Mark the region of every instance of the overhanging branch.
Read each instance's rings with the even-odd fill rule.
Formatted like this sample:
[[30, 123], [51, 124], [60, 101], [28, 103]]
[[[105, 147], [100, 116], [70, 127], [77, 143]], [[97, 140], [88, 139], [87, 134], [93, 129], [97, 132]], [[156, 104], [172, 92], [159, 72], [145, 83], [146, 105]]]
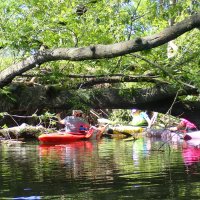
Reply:
[[16, 64], [14, 64], [6, 69], [0, 72], [0, 87], [5, 86], [13, 80], [15, 76], [19, 75], [37, 66], [46, 62], [54, 61], [59, 60], [63, 60], [80, 61], [87, 60], [108, 58], [112, 58], [116, 57], [135, 52], [146, 50], [160, 46], [170, 41], [191, 30], [195, 28], [200, 28], [200, 12], [180, 22], [173, 26], [169, 27], [165, 29], [159, 33], [154, 35], [142, 38], [137, 38], [133, 40], [118, 43], [109, 45], [96, 45], [87, 47], [77, 48], [60, 48], [49, 50], [49, 49], [39, 52]]

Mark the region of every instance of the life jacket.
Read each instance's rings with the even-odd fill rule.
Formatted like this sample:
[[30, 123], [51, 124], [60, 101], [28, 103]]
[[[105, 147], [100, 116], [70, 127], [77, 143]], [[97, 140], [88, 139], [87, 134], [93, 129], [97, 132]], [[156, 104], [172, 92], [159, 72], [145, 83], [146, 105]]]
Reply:
[[141, 114], [133, 116], [133, 118], [131, 122], [130, 123], [131, 125], [136, 126], [143, 126], [147, 125], [147, 122]]
[[198, 130], [197, 129], [196, 125], [189, 121], [189, 120], [182, 118], [181, 120], [181, 124], [184, 126], [186, 131], [194, 130]]
[[68, 132], [77, 132], [84, 131], [79, 129], [83, 129], [88, 130], [90, 126], [89, 123], [86, 122], [83, 118], [71, 116], [67, 116], [65, 119], [65, 131]]

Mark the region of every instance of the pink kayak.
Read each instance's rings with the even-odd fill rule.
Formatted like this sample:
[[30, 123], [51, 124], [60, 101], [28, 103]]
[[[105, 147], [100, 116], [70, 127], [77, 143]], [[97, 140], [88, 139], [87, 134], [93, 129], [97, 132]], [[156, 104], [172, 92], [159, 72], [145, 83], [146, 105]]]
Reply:
[[186, 133], [186, 135], [184, 137], [185, 140], [196, 139], [200, 139], [200, 131], [193, 131], [195, 132], [190, 132]]

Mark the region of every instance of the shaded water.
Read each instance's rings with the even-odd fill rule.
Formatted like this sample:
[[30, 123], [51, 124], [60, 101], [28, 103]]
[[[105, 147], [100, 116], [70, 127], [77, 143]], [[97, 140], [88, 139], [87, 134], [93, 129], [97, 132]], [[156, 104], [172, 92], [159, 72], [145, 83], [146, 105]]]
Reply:
[[93, 141], [84, 141], [63, 145], [50, 146], [40, 145], [37, 143], [28, 143], [16, 146], [0, 145], [0, 199], [96, 199], [174, 199], [200, 199], [200, 165], [199, 161], [200, 155], [200, 150], [193, 148], [183, 148], [183, 143], [168, 144], [161, 141], [153, 141], [149, 139], [142, 138], [135, 141], [131, 141], [104, 139], [99, 142]]

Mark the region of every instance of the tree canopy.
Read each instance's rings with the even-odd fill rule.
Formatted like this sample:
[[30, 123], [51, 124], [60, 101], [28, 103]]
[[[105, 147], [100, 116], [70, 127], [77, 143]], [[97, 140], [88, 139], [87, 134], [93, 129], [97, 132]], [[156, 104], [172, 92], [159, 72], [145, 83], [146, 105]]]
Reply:
[[[184, 99], [198, 101], [199, 97], [198, 93], [200, 84], [199, 73], [200, 57], [199, 59], [200, 33], [200, 3], [195, 0], [187, 0], [183, 1], [173, 0], [109, 0], [111, 1], [103, 0], [99, 1], [93, 0], [49, 0], [45, 1], [41, 0], [6, 0], [0, 3], [1, 12], [0, 47], [1, 47], [0, 84], [2, 88], [12, 82], [29, 81], [34, 77], [34, 83], [44, 85], [56, 85], [70, 89], [98, 87], [105, 87], [121, 89], [134, 88], [148, 88], [160, 86], [163, 84], [172, 86], [178, 91], [185, 89], [190, 92], [183, 95]], [[189, 94], [193, 96], [185, 95]]]

